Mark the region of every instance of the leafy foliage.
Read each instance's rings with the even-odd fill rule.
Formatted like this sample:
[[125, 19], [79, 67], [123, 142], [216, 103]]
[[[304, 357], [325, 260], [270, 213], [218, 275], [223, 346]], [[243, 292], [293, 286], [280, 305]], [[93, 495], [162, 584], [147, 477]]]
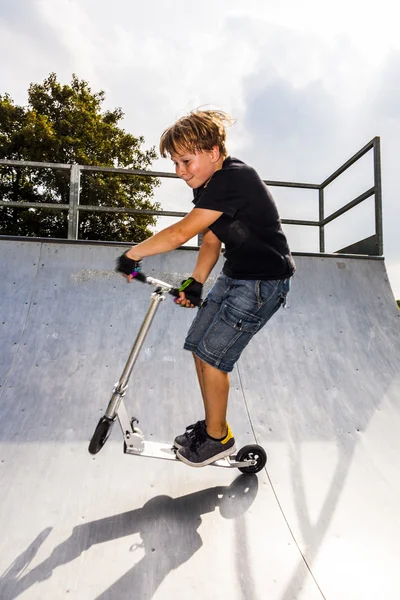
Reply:
[[[57, 80], [56, 74], [52, 73], [42, 84], [31, 84], [28, 90], [28, 106], [17, 106], [8, 94], [0, 95], [0, 158], [5, 159], [112, 167], [148, 170], [153, 160], [157, 158], [155, 149], [143, 150], [144, 137], [135, 137], [118, 126], [124, 115], [120, 108], [102, 111], [105, 95], [103, 91], [93, 93], [87, 82], [73, 75], [70, 85], [62, 85]], [[38, 202], [38, 208], [0, 207], [0, 234], [24, 236], [67, 237], [67, 211], [40, 208], [40, 203], [68, 204], [70, 171], [59, 169], [0, 166], [0, 200]], [[158, 210], [160, 204], [152, 202], [154, 188], [159, 185], [159, 180], [153, 177], [138, 176], [90, 171], [83, 171], [81, 179], [80, 204]], [[155, 225], [156, 217], [149, 215], [130, 215], [126, 213], [86, 212], [81, 211], [79, 219], [79, 238], [84, 239], [95, 239], [123, 241], [141, 241], [150, 235], [149, 226]]]

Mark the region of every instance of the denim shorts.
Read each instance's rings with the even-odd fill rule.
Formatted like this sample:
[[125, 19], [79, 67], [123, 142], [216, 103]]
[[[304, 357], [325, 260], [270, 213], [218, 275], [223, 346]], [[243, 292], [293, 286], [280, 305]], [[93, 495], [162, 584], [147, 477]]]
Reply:
[[198, 312], [189, 330], [183, 347], [192, 352], [203, 361], [220, 370], [226, 372], [232, 371], [234, 365], [251, 339], [267, 322], [285, 302], [290, 286], [290, 279], [274, 280], [240, 280], [231, 278], [221, 273]]

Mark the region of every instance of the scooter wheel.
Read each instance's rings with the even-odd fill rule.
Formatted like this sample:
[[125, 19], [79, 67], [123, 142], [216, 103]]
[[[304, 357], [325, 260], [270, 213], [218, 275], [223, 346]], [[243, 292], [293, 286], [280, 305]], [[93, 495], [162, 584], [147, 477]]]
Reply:
[[105, 444], [111, 432], [114, 420], [110, 419], [107, 417], [103, 416], [99, 421], [89, 444], [89, 448], [88, 449], [91, 454], [97, 454]]
[[245, 474], [253, 474], [257, 473], [262, 470], [265, 466], [267, 461], [267, 456], [265, 450], [261, 446], [257, 445], [247, 445], [238, 451], [235, 460], [239, 462], [249, 460], [255, 460], [257, 464], [246, 467], [238, 467], [241, 472]]

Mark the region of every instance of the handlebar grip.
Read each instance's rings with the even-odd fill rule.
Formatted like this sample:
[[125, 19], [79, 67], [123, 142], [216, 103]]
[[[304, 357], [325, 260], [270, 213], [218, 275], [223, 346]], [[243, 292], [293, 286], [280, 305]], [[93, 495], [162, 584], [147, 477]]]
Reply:
[[[194, 297], [189, 294], [185, 293], [185, 297], [195, 306], [200, 307], [202, 306], [203, 301], [202, 299], [198, 297]], [[173, 288], [168, 292], [175, 297], [179, 297], [180, 295], [178, 288]]]
[[132, 273], [132, 277], [139, 281], [145, 283], [147, 282], [147, 278], [145, 274], [140, 271], [135, 271]]

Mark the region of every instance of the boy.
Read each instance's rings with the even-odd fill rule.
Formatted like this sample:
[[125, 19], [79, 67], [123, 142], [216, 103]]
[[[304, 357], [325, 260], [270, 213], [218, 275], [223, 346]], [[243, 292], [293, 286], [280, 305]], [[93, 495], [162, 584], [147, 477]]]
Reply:
[[225, 145], [226, 126], [233, 123], [226, 113], [219, 111], [195, 111], [180, 119], [161, 135], [160, 152], [163, 157], [171, 156], [176, 172], [193, 190], [195, 208], [180, 221], [132, 248], [118, 259], [116, 268], [130, 280], [134, 271], [139, 269], [142, 258], [176, 249], [201, 232], [203, 237], [196, 264], [191, 277], [182, 283], [177, 303], [186, 307], [194, 307], [189, 298], [201, 298], [203, 286], [219, 257], [221, 250], [221, 242], [225, 244], [225, 263], [222, 271], [197, 314], [186, 337], [184, 348], [193, 353], [205, 411], [205, 419], [187, 427], [185, 433], [176, 437], [177, 457], [190, 466], [201, 467], [236, 452], [234, 436], [226, 420], [229, 389], [229, 373], [254, 334], [259, 331], [285, 301], [289, 288], [289, 281], [295, 270], [295, 265], [282, 229], [277, 209], [270, 192], [254, 170], [238, 159], [228, 156]]

